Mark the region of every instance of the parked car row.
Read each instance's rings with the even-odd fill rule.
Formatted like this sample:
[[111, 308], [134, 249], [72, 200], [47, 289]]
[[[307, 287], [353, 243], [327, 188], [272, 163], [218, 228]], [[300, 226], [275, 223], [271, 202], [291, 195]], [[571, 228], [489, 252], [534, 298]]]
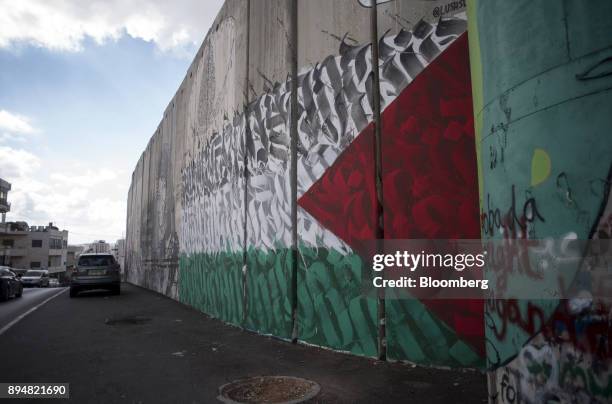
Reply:
[[16, 269], [6, 266], [0, 266], [0, 301], [5, 301], [13, 297], [21, 297], [24, 287], [58, 287], [66, 285], [61, 283], [59, 279], [50, 276], [47, 270], [37, 270], [33, 269], [29, 270], [22, 270]]
[[[120, 266], [111, 254], [86, 253], [81, 255], [77, 264], [73, 269], [69, 279], [70, 297], [76, 297], [79, 292], [94, 289], [107, 289], [117, 295], [121, 293], [120, 280]], [[0, 302], [15, 297], [21, 297], [24, 287], [55, 287], [64, 286], [66, 278], [59, 279], [50, 277], [47, 270], [39, 269], [31, 269], [18, 274], [13, 269], [9, 267], [0, 266]]]
[[22, 283], [17, 275], [7, 267], [0, 267], [0, 301], [5, 301], [13, 297], [17, 298], [22, 296], [23, 291], [23, 287]]

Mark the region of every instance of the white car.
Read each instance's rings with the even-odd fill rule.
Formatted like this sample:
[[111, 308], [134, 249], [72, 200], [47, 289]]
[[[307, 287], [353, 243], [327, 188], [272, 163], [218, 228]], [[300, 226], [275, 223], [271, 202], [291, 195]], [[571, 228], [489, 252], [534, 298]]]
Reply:
[[24, 287], [49, 287], [49, 276], [47, 270], [29, 270], [21, 277], [21, 281]]

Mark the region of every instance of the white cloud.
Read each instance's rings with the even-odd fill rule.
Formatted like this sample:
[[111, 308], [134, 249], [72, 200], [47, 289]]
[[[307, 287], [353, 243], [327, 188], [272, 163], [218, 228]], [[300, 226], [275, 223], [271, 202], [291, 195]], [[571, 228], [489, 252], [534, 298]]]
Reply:
[[51, 163], [25, 150], [0, 145], [0, 177], [12, 183], [12, 189], [9, 193], [8, 198], [12, 206], [6, 220], [15, 221], [25, 221], [32, 225], [44, 225], [51, 221], [61, 228], [69, 230], [69, 243], [82, 243], [100, 239], [111, 241], [121, 237], [125, 231], [126, 201], [130, 177], [122, 171], [107, 167], [98, 167], [96, 162], [88, 166], [84, 163], [62, 167], [57, 172], [52, 168]]
[[39, 167], [41, 162], [38, 157], [31, 153], [21, 149], [14, 149], [10, 147], [0, 146], [0, 177], [6, 179], [25, 179], [35, 171]]
[[65, 173], [52, 173], [50, 176], [51, 180], [63, 185], [72, 186], [78, 186], [88, 188], [94, 187], [98, 184], [113, 180], [117, 177], [117, 173], [110, 169], [106, 168], [100, 169], [87, 169], [78, 175]]
[[13, 142], [17, 142], [22, 143], [26, 140], [24, 136], [22, 135], [17, 135], [6, 132], [2, 133], [0, 133], [0, 143]]
[[83, 41], [88, 37], [99, 43], [117, 39], [126, 34], [132, 37], [155, 43], [163, 51], [181, 49], [201, 42], [222, 4], [223, 0], [131, 0], [94, 0], [85, 2], [81, 0], [0, 0], [0, 48], [7, 48], [20, 43], [25, 43], [60, 51], [78, 51], [82, 49]]
[[11, 133], [26, 134], [30, 134], [35, 132], [35, 130], [30, 123], [30, 119], [24, 116], [0, 109], [0, 131], [3, 131]]

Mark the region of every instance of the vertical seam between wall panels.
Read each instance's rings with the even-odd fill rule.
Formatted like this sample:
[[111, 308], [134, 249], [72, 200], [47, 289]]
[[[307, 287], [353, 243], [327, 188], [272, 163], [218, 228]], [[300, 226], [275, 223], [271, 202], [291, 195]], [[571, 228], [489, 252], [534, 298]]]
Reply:
[[141, 170], [141, 176], [140, 181], [141, 185], [140, 198], [139, 215], [138, 244], [139, 242], [138, 248], [140, 256], [139, 260], [140, 268], [142, 269], [142, 224], [143, 209], [142, 207], [143, 203], [144, 185], [144, 168], [146, 157], [146, 148], [143, 154], [143, 166]]
[[568, 28], [567, 0], [562, 1], [563, 13], [563, 20], [565, 35], [565, 47], [567, 54], [567, 60], [570, 61], [572, 60], [570, 45], [569, 26]]
[[[143, 209], [144, 191], [144, 181], [145, 171], [144, 169], [146, 165], [147, 153], [145, 147], [145, 151], [143, 154], [143, 163], [141, 179], [141, 193], [140, 198], [141, 202], [140, 207], [140, 221], [139, 238], [140, 244], [139, 248], [140, 252], [140, 257], [139, 261], [140, 265], [140, 269], [142, 270], [143, 261], [142, 259], [143, 253], [143, 249], [142, 247], [144, 243], [142, 243], [143, 233], [142, 229], [143, 225], [143, 212], [145, 215], [147, 210]], [[146, 228], [145, 233], [146, 235]]]
[[[168, 244], [170, 249], [170, 263], [168, 267], [166, 286], [166, 294], [171, 296], [173, 285], [176, 285], [176, 276], [178, 272], [178, 256], [171, 243], [168, 243], [168, 240], [173, 240], [173, 234], [176, 230], [175, 224], [175, 206], [174, 191], [175, 187], [174, 168], [174, 164], [175, 160], [173, 155], [175, 130], [176, 126], [175, 107], [176, 93], [171, 102], [172, 107], [170, 111], [170, 124], [168, 128], [167, 156], [166, 173], [171, 183], [170, 187], [166, 184], [164, 199], [166, 199], [170, 190], [172, 197], [169, 201], [172, 207], [172, 219], [167, 222], [170, 227], [169, 238], [164, 237], [166, 240], [164, 244], [162, 259], [168, 260]], [[167, 215], [167, 208], [164, 214]], [[168, 234], [167, 229], [165, 234]], [[175, 262], [177, 266], [174, 266]]]
[[[380, 90], [379, 66], [378, 31], [377, 0], [372, 0], [370, 15], [371, 55], [371, 60], [373, 79], [373, 91], [372, 98], [374, 133], [375, 186], [376, 190], [376, 221], [375, 225], [377, 250], [381, 251], [381, 244], [384, 238], [383, 188], [382, 177], [381, 125]], [[385, 305], [384, 288], [379, 288], [377, 300], [378, 340], [378, 358], [381, 360], [386, 360], [386, 340], [385, 317]]]
[[[151, 189], [151, 168], [152, 164], [151, 162], [151, 158], [155, 136], [158, 132], [156, 131], [149, 143], [149, 158], [148, 177], [148, 181], [147, 183], [148, 187], [146, 216], [147, 242], [146, 244], [148, 249], [147, 254], [147, 260], [150, 267], [151, 261], [150, 259], [151, 255], [151, 246], [150, 246], [152, 239], [149, 229], [149, 222], [150, 210], [149, 212]], [[145, 284], [147, 288], [151, 289], [150, 280], [150, 268], [145, 272], [148, 276], [145, 276]]]
[[297, 135], [298, 114], [297, 85], [297, 59], [298, 35], [297, 0], [291, 0], [290, 41], [289, 45], [291, 58], [291, 102], [290, 125], [290, 140], [291, 154], [290, 161], [291, 165], [290, 172], [291, 194], [291, 221], [292, 235], [291, 258], [291, 285], [292, 319], [292, 338], [293, 344], [297, 342], [298, 335], [297, 320], [297, 309], [298, 305], [297, 292], [297, 265], [298, 259], [297, 236]]
[[133, 174], [128, 192], [127, 202], [126, 223], [126, 228], [124, 246], [124, 256], [123, 269], [122, 267], [123, 273], [123, 281], [125, 281], [127, 277], [127, 272], [126, 270], [127, 266], [126, 264], [128, 260], [126, 252], [129, 239], [130, 231], [130, 217], [131, 213], [130, 213], [132, 205], [132, 196]]
[[247, 230], [248, 208], [248, 159], [247, 140], [250, 135], [249, 116], [248, 112], [249, 98], [248, 96], [249, 88], [250, 38], [250, 0], [246, 0], [246, 7], [246, 69], [244, 95], [244, 120], [245, 124], [244, 135], [243, 161], [244, 187], [243, 201], [244, 205], [243, 230], [243, 255], [242, 259], [243, 263], [242, 270], [242, 309], [243, 307], [242, 320], [243, 326], [245, 325], [248, 313], [247, 284]]

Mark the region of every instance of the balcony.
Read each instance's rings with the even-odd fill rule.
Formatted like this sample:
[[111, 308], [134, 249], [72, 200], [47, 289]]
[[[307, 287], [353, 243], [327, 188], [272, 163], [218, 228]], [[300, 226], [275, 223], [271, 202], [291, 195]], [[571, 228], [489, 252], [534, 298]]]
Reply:
[[60, 249], [49, 249], [49, 256], [62, 256], [62, 253], [66, 250]]
[[27, 253], [27, 249], [22, 247], [10, 247], [0, 246], [0, 256], [13, 257], [22, 257], [26, 255]]
[[6, 212], [10, 211], [10, 208], [11, 204], [6, 200], [8, 199], [0, 199], [0, 212]]
[[0, 190], [3, 190], [7, 192], [11, 190], [11, 184], [8, 182], [0, 178]]
[[28, 229], [18, 230], [16, 226], [12, 223], [0, 223], [0, 235], [16, 235], [18, 236], [22, 235], [24, 236], [29, 234], [29, 230]]

